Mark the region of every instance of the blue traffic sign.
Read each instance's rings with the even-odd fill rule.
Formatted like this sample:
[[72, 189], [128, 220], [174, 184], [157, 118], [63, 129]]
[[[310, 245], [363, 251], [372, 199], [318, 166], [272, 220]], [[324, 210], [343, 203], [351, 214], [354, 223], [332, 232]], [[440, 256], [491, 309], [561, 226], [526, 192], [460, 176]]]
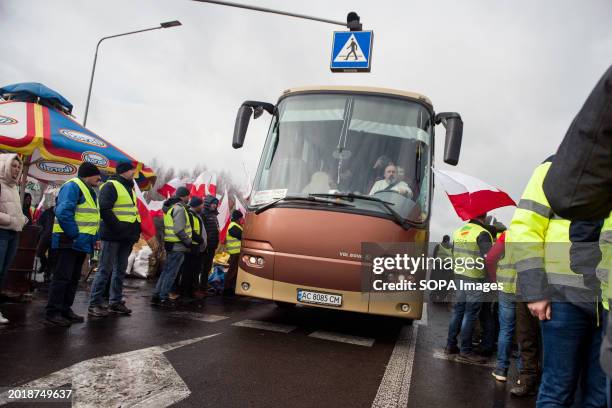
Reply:
[[330, 67], [332, 72], [370, 72], [371, 66], [371, 59], [373, 40], [373, 31], [340, 31], [334, 32], [333, 39], [331, 61]]

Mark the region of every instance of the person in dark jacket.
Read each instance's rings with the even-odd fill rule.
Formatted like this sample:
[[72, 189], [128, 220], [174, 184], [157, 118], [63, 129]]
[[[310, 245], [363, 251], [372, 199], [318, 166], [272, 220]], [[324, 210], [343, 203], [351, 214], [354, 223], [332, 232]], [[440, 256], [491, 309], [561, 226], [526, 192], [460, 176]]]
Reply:
[[192, 231], [192, 242], [190, 251], [185, 254], [185, 258], [180, 270], [178, 278], [178, 282], [179, 294], [183, 300], [188, 300], [192, 298], [194, 294], [194, 282], [199, 276], [202, 266], [203, 255], [205, 251], [207, 243], [206, 234], [201, 216], [200, 217], [203, 207], [203, 200], [199, 197], [195, 196], [190, 199], [188, 207], [188, 216]]
[[55, 217], [55, 206], [51, 206], [42, 212], [37, 221], [37, 225], [41, 227], [39, 238], [36, 251], [36, 255], [39, 257], [41, 266], [38, 272], [43, 273], [44, 281], [49, 282], [54, 267], [55, 255], [55, 250], [51, 249], [52, 230]]
[[[101, 221], [100, 229], [101, 247], [99, 258], [99, 267], [92, 284], [88, 314], [95, 317], [106, 317], [109, 311], [118, 314], [129, 315], [132, 311], [125, 305], [122, 292], [124, 279], [130, 254], [133, 246], [138, 241], [140, 234], [140, 218], [138, 212], [133, 184], [135, 169], [131, 162], [121, 162], [116, 169], [117, 175], [111, 177], [105, 182], [100, 190], [99, 202]], [[104, 304], [104, 296], [109, 278], [111, 283], [108, 310]]]
[[87, 254], [91, 254], [98, 245], [98, 238], [99, 216], [96, 193], [94, 189], [101, 181], [100, 171], [96, 166], [85, 161], [79, 168], [78, 177], [68, 181], [61, 187], [58, 197], [52, 236], [52, 248], [57, 250], [57, 260], [50, 287], [48, 303], [45, 310], [45, 319], [50, 324], [60, 326], [69, 326], [73, 323], [83, 322], [84, 318], [74, 313], [72, 307], [81, 275], [82, 266]]
[[199, 280], [200, 284], [200, 290], [205, 292], [208, 280], [208, 275], [212, 269], [214, 257], [219, 243], [219, 225], [217, 216], [219, 211], [217, 209], [219, 201], [216, 197], [210, 195], [205, 197], [204, 202], [203, 220], [207, 236], [207, 247], [203, 257], [203, 266]]
[[27, 217], [28, 221], [26, 225], [32, 225], [33, 223], [33, 214], [31, 208], [32, 201], [32, 197], [30, 193], [25, 193], [24, 196], [23, 200], [22, 209], [23, 214]]
[[234, 295], [239, 261], [243, 227], [242, 228], [243, 216], [242, 212], [238, 210], [233, 210], [231, 217], [231, 222], [227, 232], [226, 245], [227, 251], [230, 255], [228, 270], [225, 277], [224, 286], [224, 295]]
[[[610, 289], [609, 281], [610, 276], [609, 258], [602, 259], [602, 250], [608, 251], [612, 243], [612, 232], [609, 228], [612, 217], [612, 66], [610, 66], [596, 85], [573, 121], [557, 151], [543, 185], [543, 189], [552, 209], [555, 213], [571, 221], [570, 231], [572, 262], [572, 270], [586, 277], [585, 270], [592, 269], [595, 264], [597, 277], [601, 280], [604, 288]], [[608, 310], [607, 325], [600, 352], [600, 363], [609, 380], [612, 376], [612, 315]], [[576, 252], [583, 252], [580, 262], [575, 262]], [[610, 293], [602, 293], [602, 297], [610, 302]], [[607, 389], [608, 395], [612, 394], [608, 380]]]

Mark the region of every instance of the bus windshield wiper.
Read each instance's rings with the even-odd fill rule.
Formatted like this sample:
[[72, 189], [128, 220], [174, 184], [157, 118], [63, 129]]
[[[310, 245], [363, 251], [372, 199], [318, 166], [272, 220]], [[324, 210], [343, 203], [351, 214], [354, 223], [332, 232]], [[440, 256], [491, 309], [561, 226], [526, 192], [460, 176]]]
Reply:
[[255, 214], [259, 214], [264, 211], [275, 206], [279, 203], [285, 201], [305, 201], [313, 203], [324, 204], [331, 204], [339, 206], [348, 207], [355, 207], [354, 205], [346, 203], [339, 202], [334, 200], [328, 200], [319, 198], [312, 194], [306, 196], [286, 196], [266, 204], [262, 205], [255, 210]]
[[393, 203], [391, 203], [378, 198], [365, 195], [350, 193], [318, 193], [309, 195], [317, 197], [331, 197], [345, 199], [352, 201], [355, 199], [361, 199], [380, 203], [388, 212], [392, 217], [397, 224], [404, 227], [405, 221], [398, 212], [394, 210], [391, 206], [396, 205]]

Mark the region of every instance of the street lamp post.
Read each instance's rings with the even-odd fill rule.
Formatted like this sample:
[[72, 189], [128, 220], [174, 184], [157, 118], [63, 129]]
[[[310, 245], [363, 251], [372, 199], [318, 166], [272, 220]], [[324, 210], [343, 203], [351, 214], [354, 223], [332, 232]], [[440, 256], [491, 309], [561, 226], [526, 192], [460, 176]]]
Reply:
[[175, 21], [163, 22], [159, 26], [140, 30], [133, 31], [125, 33], [114, 35], [104, 37], [99, 40], [97, 44], [95, 54], [90, 80], [88, 93], [84, 117], [83, 126], [86, 126], [91, 95], [93, 82], [97, 60], [99, 47], [102, 42], [107, 39], [119, 37], [149, 31], [165, 28], [170, 28], [182, 25], [179, 20], [173, 20]]

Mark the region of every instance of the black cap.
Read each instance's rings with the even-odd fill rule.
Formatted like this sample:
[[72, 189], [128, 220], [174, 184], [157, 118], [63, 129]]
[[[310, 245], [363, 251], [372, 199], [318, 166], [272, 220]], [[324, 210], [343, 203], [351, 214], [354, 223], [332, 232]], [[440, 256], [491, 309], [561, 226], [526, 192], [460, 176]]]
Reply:
[[189, 206], [192, 207], [197, 207], [203, 204], [204, 203], [203, 199], [197, 196], [192, 196], [189, 202]]
[[175, 196], [180, 198], [185, 197], [190, 195], [190, 193], [189, 191], [186, 187], [182, 186], [181, 186], [176, 189]]
[[241, 211], [237, 210], [233, 210], [231, 217], [232, 222], [233, 221], [236, 221], [242, 218], [243, 217], [243, 213]]
[[78, 173], [78, 177], [79, 177], [83, 178], [92, 176], [101, 175], [101, 173], [99, 169], [93, 164], [89, 162], [84, 162], [79, 166]]
[[125, 161], [127, 162], [121, 162], [117, 165], [116, 169], [116, 173], [118, 174], [121, 174], [131, 170], [135, 168], [131, 162]]

